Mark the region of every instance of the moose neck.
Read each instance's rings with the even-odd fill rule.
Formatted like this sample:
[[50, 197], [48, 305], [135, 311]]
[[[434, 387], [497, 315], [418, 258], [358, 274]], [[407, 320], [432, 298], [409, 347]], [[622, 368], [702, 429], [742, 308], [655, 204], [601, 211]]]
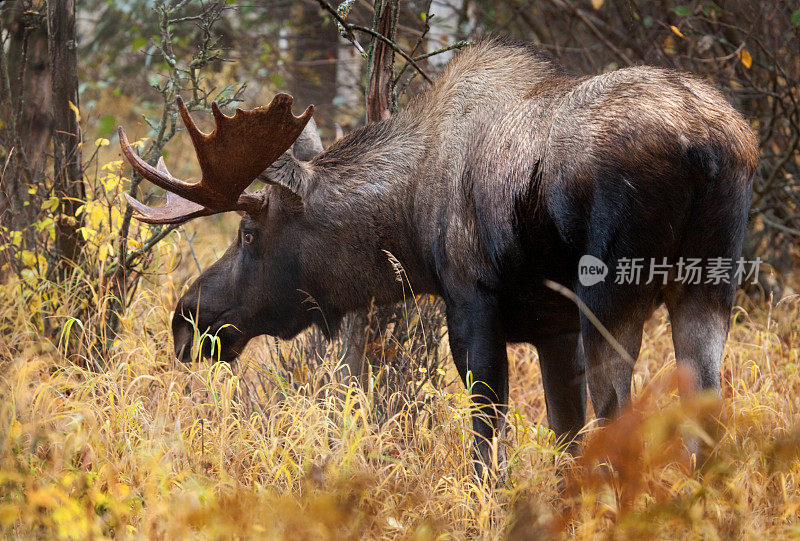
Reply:
[[325, 254], [325, 264], [306, 266], [323, 271], [308, 285], [316, 290], [321, 307], [333, 317], [368, 306], [372, 298], [380, 305], [395, 302], [412, 293], [435, 292], [434, 282], [420, 257], [423, 252], [417, 244], [418, 235], [411, 219], [421, 164], [425, 161], [426, 142], [416, 122], [402, 115], [360, 128], [335, 143], [310, 163], [312, 189], [304, 200], [309, 222], [319, 240], [313, 251]]

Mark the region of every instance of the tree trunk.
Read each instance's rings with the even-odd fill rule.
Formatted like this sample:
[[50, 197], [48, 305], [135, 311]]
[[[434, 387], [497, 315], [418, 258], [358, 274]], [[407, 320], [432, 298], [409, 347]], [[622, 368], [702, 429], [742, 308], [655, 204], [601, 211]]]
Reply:
[[[369, 54], [367, 98], [366, 109], [367, 123], [375, 122], [389, 117], [396, 109], [393, 80], [394, 51], [385, 41], [375, 38], [372, 43]], [[394, 42], [396, 38], [396, 28], [399, 11], [399, 0], [375, 0], [375, 21], [373, 25], [377, 32]]]
[[[7, 29], [9, 37], [7, 53], [0, 50], [4, 72], [9, 75], [8, 88], [3, 90], [4, 97], [0, 102], [0, 109], [4, 121], [2, 139], [6, 159], [10, 155], [0, 188], [0, 223], [12, 230], [22, 231], [29, 227], [35, 218], [39, 204], [26, 204], [32, 199], [28, 191], [29, 185], [42, 186], [47, 151], [51, 130], [51, 86], [48, 56], [47, 28], [43, 5], [27, 5], [21, 0], [5, 5], [3, 26]], [[24, 236], [27, 245], [33, 240], [28, 230]]]
[[49, 0], [48, 5], [48, 28], [50, 64], [52, 68], [54, 172], [55, 193], [60, 199], [59, 214], [56, 219], [56, 251], [61, 262], [77, 262], [81, 248], [81, 240], [77, 229], [82, 225], [74, 213], [86, 196], [82, 179], [80, 144], [81, 138], [78, 115], [77, 45], [75, 26], [75, 0]]

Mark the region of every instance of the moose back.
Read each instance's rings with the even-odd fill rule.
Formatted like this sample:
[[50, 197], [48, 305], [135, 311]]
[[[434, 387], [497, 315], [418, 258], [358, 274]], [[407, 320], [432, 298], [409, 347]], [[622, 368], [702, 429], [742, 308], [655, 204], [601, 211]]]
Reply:
[[[278, 95], [269, 106], [226, 116], [213, 106], [216, 128], [209, 135], [198, 131], [182, 101], [178, 104], [202, 169], [202, 181], [190, 185], [171, 176], [162, 162], [152, 168], [134, 153], [120, 127], [122, 152], [140, 174], [168, 192], [165, 206], [154, 208], [129, 200], [145, 222], [173, 223], [228, 210], [244, 211], [237, 237], [222, 257], [196, 280], [177, 304], [172, 325], [176, 355], [190, 361], [194, 323], [201, 332], [219, 333], [222, 359], [234, 359], [251, 338], [264, 333], [288, 339], [314, 323], [329, 334], [346, 313], [377, 303], [395, 303], [404, 295], [387, 252], [400, 261], [414, 292], [440, 295], [445, 301], [450, 344], [455, 366], [472, 388], [478, 407], [473, 421], [479, 455], [488, 462], [491, 440], [501, 427], [508, 396], [507, 342], [530, 342], [538, 349], [550, 428], [571, 441], [585, 423], [586, 383], [598, 418], [611, 418], [630, 397], [632, 362], [638, 356], [643, 326], [655, 303], [664, 301], [670, 313], [677, 363], [691, 368], [696, 389], [720, 389], [720, 366], [735, 289], [733, 268], [722, 280], [688, 283], [676, 279], [675, 265], [684, 258], [737, 260], [741, 253], [758, 150], [751, 128], [717, 91], [695, 77], [663, 69], [635, 67], [589, 77], [574, 76], [530, 44], [488, 38], [466, 48], [453, 59], [433, 85], [392, 118], [359, 128], [308, 160], [291, 149], [313, 112], [294, 117], [289, 95]], [[614, 280], [621, 265], [634, 259], [657, 261], [669, 269], [664, 280]], [[579, 261], [586, 257], [607, 273], [586, 282], [578, 279]], [[552, 281], [575, 292], [585, 309], [546, 285]], [[258, 192], [244, 191], [258, 177], [268, 184]], [[603, 338], [606, 329], [616, 343]]]

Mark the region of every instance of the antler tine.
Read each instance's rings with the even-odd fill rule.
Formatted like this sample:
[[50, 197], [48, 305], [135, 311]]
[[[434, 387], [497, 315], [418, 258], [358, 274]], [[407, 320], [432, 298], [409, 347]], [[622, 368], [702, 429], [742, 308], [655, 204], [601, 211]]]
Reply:
[[167, 168], [165, 162], [163, 158], [163, 156], [159, 156], [156, 167], [157, 170], [167, 174], [167, 175], [171, 175]]
[[194, 203], [171, 192], [166, 192], [166, 201], [164, 205], [160, 207], [151, 207], [140, 202], [126, 193], [124, 194], [127, 201], [134, 209], [138, 214], [134, 216], [141, 221], [152, 224], [171, 224], [182, 223], [196, 217], [215, 214], [215, 211]]
[[181, 119], [195, 146], [196, 149], [198, 142], [206, 140], [209, 136], [201, 131], [196, 125], [187, 108], [181, 96], [180, 95], [176, 97], [176, 101]]
[[231, 118], [222, 113], [216, 101], [213, 101], [211, 105], [212, 113], [215, 119], [215, 122], [217, 126], [221, 125], [225, 120], [229, 120]]

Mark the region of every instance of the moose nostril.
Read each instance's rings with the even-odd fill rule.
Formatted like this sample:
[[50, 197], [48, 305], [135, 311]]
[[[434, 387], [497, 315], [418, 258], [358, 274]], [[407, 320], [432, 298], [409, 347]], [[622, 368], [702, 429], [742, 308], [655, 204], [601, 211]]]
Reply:
[[175, 355], [182, 363], [191, 363], [192, 357], [193, 330], [191, 324], [185, 318], [179, 306], [174, 313], [172, 324], [172, 329]]

